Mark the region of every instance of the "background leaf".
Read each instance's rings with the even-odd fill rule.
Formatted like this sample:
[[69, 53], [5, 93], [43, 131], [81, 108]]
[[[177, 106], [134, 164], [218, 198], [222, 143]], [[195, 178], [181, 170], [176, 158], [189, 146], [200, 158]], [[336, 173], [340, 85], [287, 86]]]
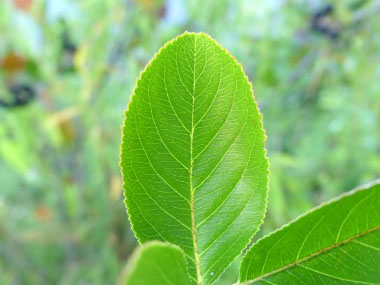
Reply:
[[138, 81], [127, 112], [123, 130], [121, 163], [125, 186], [126, 203], [134, 231], [141, 242], [157, 239], [170, 242], [180, 246], [188, 257], [189, 271], [194, 282], [210, 284], [215, 280], [245, 247], [262, 222], [266, 206], [268, 163], [265, 156], [262, 117], [253, 98], [251, 87], [240, 65], [210, 37], [204, 34], [185, 33], [162, 48], [145, 70]]
[[174, 285], [181, 284], [185, 285], [190, 284], [190, 280], [187, 271], [186, 259], [182, 250], [178, 247], [172, 244], [155, 241], [152, 241], [137, 249], [129, 261], [119, 281], [118, 285], [145, 285], [149, 284], [166, 285]]
[[380, 278], [380, 179], [372, 184], [353, 191], [315, 209], [276, 232], [258, 241], [247, 253], [242, 262], [240, 280], [248, 283], [269, 284], [352, 284], [379, 284]]

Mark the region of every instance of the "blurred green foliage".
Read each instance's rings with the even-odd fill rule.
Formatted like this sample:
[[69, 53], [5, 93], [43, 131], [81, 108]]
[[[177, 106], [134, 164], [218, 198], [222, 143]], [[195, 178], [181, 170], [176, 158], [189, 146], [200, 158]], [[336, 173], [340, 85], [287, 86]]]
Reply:
[[[136, 243], [131, 231], [123, 203], [120, 173], [118, 165], [121, 121], [136, 79], [147, 62], [162, 44], [186, 30], [207, 32], [236, 56], [243, 65], [253, 84], [257, 101], [264, 115], [264, 123], [268, 137], [267, 146], [272, 170], [269, 199], [269, 211], [261, 235], [282, 225], [313, 206], [351, 188], [380, 176], [380, 40], [379, 1], [361, 0], [334, 1], [310, 0], [283, 0], [269, 1], [227, 0], [202, 1], [198, 0], [106, 0], [1, 0], [0, 8], [0, 284], [113, 284]], [[229, 284], [237, 279], [237, 262], [218, 283]]]

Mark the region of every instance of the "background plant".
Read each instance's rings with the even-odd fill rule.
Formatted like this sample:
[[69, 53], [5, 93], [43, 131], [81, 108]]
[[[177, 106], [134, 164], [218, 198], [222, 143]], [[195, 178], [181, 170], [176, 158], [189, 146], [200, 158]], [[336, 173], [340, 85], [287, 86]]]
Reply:
[[[0, 50], [1, 66], [0, 97], [7, 102], [13, 98], [7, 86], [21, 83], [36, 89], [37, 95], [28, 105], [18, 108], [0, 108], [0, 282], [7, 284], [107, 284], [115, 281], [123, 264], [136, 243], [126, 221], [122, 199], [119, 169], [117, 165], [122, 114], [139, 73], [157, 49], [165, 42], [186, 30], [208, 32], [237, 57], [253, 83], [269, 139], [267, 145], [272, 171], [269, 200], [269, 209], [262, 235], [279, 226], [319, 203], [380, 176], [380, 167], [378, 163], [380, 134], [379, 126], [379, 48], [377, 8], [370, 8], [371, 13], [363, 13], [367, 7], [376, 6], [379, 1], [263, 1], [254, 5], [249, 1], [48, 1], [4, 1], [0, 2]], [[328, 16], [339, 28], [338, 36], [333, 37], [316, 29], [311, 29], [313, 14], [326, 4], [333, 5], [333, 13]], [[233, 266], [226, 276], [226, 285], [236, 280], [237, 268]], [[25, 64], [15, 64], [15, 57], [9, 57], [10, 52], [22, 58]], [[13, 70], [6, 62], [13, 62]]]

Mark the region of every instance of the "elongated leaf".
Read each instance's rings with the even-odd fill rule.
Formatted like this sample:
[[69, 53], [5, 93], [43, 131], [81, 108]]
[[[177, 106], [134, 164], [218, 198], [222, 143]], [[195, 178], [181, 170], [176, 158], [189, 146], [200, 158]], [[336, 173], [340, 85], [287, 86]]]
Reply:
[[242, 262], [240, 280], [248, 283], [267, 284], [380, 284], [380, 180], [370, 185], [360, 188], [315, 209], [276, 232], [258, 241], [247, 253]]
[[231, 55], [208, 36], [204, 34], [185, 33], [164, 46], [146, 68], [138, 82], [127, 111], [123, 129], [121, 164], [123, 174], [126, 203], [132, 226], [140, 242], [145, 242], [154, 239], [168, 241], [181, 247], [187, 256], [191, 278], [196, 283], [212, 283], [245, 247], [262, 222], [266, 206], [268, 166], [264, 148], [265, 137], [262, 125], [262, 117], [254, 100], [250, 84], [241, 67]]
[[178, 247], [172, 244], [155, 241], [152, 241], [137, 249], [128, 263], [117, 285], [146, 285], [150, 284], [165, 285], [176, 285], [181, 284], [185, 285], [190, 284], [190, 279], [187, 270], [186, 258], [182, 250]]

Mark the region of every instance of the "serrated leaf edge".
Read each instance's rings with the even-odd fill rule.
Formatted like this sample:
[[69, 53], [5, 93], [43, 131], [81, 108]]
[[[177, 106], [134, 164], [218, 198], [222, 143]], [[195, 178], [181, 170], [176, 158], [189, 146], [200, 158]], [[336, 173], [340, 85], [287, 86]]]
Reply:
[[[203, 32], [198, 33], [185, 31], [184, 33], [179, 35], [171, 40], [167, 42], [156, 52], [152, 58], [141, 72], [139, 76], [136, 80], [136, 85], [129, 100], [126, 111], [124, 113], [124, 119], [121, 128], [121, 141], [120, 148], [119, 165], [122, 169], [121, 160], [122, 155], [123, 157], [123, 147], [124, 135], [123, 131], [128, 115], [129, 107], [133, 100], [136, 95], [135, 92], [138, 87], [141, 80], [142, 76], [145, 72], [151, 65], [154, 60], [161, 54], [161, 51], [170, 45], [183, 36], [188, 35], [202, 35], [208, 38], [215, 44], [228, 56], [239, 66], [242, 73], [245, 79], [246, 83], [248, 83], [256, 108], [259, 114], [261, 128], [264, 133], [264, 144], [265, 145], [267, 138], [266, 132], [263, 126], [263, 115], [255, 98], [253, 89], [252, 84], [246, 74], [242, 65], [228, 50], [223, 47], [214, 39], [208, 34]], [[269, 185], [270, 165], [269, 160], [267, 155], [267, 151], [264, 145], [264, 156], [268, 169], [266, 178], [265, 205], [265, 210], [259, 221], [258, 226], [256, 230], [249, 239], [242, 251], [243, 252], [251, 242], [253, 237], [257, 233], [264, 221], [265, 215], [267, 210], [268, 200]], [[127, 206], [127, 198], [123, 190], [124, 198], [124, 203], [126, 207], [126, 211], [128, 215], [128, 219], [131, 225], [131, 228], [136, 238], [141, 245], [142, 243], [135, 230], [134, 229], [134, 225], [130, 217], [131, 217], [129, 210]], [[220, 274], [219, 277], [223, 274], [230, 264], [234, 262], [239, 255], [237, 255], [225, 268]], [[196, 262], [197, 273], [200, 272], [200, 265]], [[122, 175], [123, 189], [124, 189], [125, 181], [123, 173], [120, 174]], [[197, 281], [202, 285], [202, 279]], [[194, 216], [194, 213], [191, 213], [192, 217]], [[192, 221], [192, 227], [195, 226]], [[216, 279], [214, 282], [218, 281]]]

